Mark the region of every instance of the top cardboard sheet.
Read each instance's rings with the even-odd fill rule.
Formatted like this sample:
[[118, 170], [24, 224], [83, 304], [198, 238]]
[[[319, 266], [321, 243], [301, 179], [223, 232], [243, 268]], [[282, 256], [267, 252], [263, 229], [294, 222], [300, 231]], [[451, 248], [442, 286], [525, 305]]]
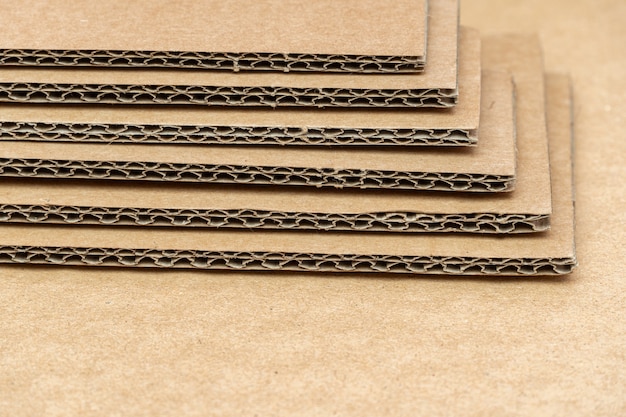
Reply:
[[334, 232], [319, 233], [303, 232], [231, 231], [181, 229], [127, 228], [121, 232], [119, 228], [62, 226], [4, 225], [0, 243], [0, 262], [79, 265], [254, 270], [278, 270], [352, 272], [377, 272], [486, 275], [510, 275], [563, 274], [571, 272], [576, 264], [574, 240], [574, 221], [571, 156], [571, 107], [568, 78], [551, 78], [548, 98], [552, 184], [554, 209], [551, 230], [543, 233], [494, 237], [482, 235], [456, 234], [422, 235], [362, 234]]
[[477, 144], [481, 90], [480, 39], [477, 31], [462, 28], [459, 37], [458, 89], [459, 101], [455, 107], [444, 111], [437, 109], [334, 109], [281, 108], [277, 109], [218, 107], [133, 106], [33, 105], [0, 103], [0, 140], [65, 141], [75, 142], [180, 144], [295, 145], [351, 145], [456, 146]]
[[24, 68], [0, 67], [0, 101], [8, 102], [139, 104], [174, 104], [236, 106], [373, 107], [450, 107], [456, 105], [457, 95], [458, 0], [437, 0], [430, 5], [428, 50], [429, 64], [426, 72], [418, 74], [356, 74], [241, 72], [153, 69], [140, 70], [136, 69]]
[[316, 71], [351, 72], [420, 72], [425, 65], [427, 34], [427, 0], [397, 0], [390, 4], [376, 0], [179, 0], [175, 2], [167, 0], [45, 0], [2, 0], [0, 19], [0, 65], [143, 67], [170, 67], [243, 70]]

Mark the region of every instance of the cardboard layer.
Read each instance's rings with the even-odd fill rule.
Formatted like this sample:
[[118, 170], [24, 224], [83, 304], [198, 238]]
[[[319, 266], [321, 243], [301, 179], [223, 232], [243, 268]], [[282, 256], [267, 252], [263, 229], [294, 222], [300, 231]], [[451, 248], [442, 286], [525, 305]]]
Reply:
[[485, 96], [481, 129], [481, 146], [470, 149], [448, 149], [444, 151], [434, 148], [355, 148], [342, 150], [331, 148], [290, 147], [286, 148], [165, 145], [90, 144], [11, 141], [0, 142], [0, 176], [9, 177], [68, 178], [220, 183], [302, 185], [320, 187], [405, 189], [409, 190], [508, 191], [512, 189], [515, 181], [515, 145], [512, 90], [510, 76], [502, 72], [487, 75], [483, 88]]
[[431, 274], [508, 275], [562, 274], [571, 272], [576, 263], [574, 244], [574, 223], [571, 160], [571, 103], [569, 97], [569, 79], [552, 75], [549, 80], [548, 99], [550, 149], [553, 166], [563, 170], [552, 176], [554, 212], [551, 231], [537, 234], [491, 237], [483, 235], [394, 235], [388, 234], [368, 235], [334, 232], [327, 233], [248, 231], [211, 231], [128, 228], [121, 234], [119, 228], [23, 225], [4, 225], [1, 239], [0, 262], [82, 265], [179, 268], [367, 272], [421, 273]]
[[[544, 95], [541, 56], [538, 40], [534, 37], [515, 36], [507, 38], [485, 40], [488, 52], [483, 59], [490, 64], [496, 63], [513, 72], [517, 80], [517, 106], [526, 110], [517, 113], [517, 176], [515, 192], [476, 196], [465, 193], [416, 193], [395, 191], [335, 190], [275, 187], [137, 183], [85, 181], [4, 179], [0, 184], [0, 219], [7, 222], [174, 226], [183, 227], [224, 227], [411, 232], [448, 232], [452, 231], [498, 233], [543, 231], [548, 228], [551, 209], [550, 183], [544, 102], [535, 98]], [[490, 108], [501, 107], [495, 95], [505, 91], [494, 80], [506, 81], [506, 75], [495, 72], [486, 72], [484, 93]], [[502, 152], [485, 127], [485, 136], [477, 149], [489, 155]], [[500, 57], [505, 49], [519, 52], [508, 57], [510, 61], [500, 64]], [[514, 153], [514, 141], [508, 145]]]
[[458, 0], [437, 0], [430, 5], [428, 52], [429, 64], [425, 73], [384, 75], [376, 74], [289, 73], [258, 72], [184, 71], [161, 69], [148, 70], [64, 68], [60, 69], [0, 67], [0, 102], [141, 104], [174, 104], [240, 106], [305, 106], [324, 107], [328, 106], [375, 107], [452, 107], [457, 101]]
[[427, 24], [427, 0], [398, 0], [391, 7], [377, 0], [239, 0], [233, 1], [211, 0], [184, 0], [173, 3], [167, 0], [102, 0], [98, 2], [66, 0], [27, 0], [18, 2], [3, 0], [0, 19], [3, 35], [0, 45], [0, 65], [91, 66], [124, 67], [144, 66], [247, 70], [391, 72], [415, 72], [423, 69], [426, 56]]
[[369, 109], [335, 108], [331, 109], [283, 108], [276, 109], [220, 107], [118, 106], [50, 105], [32, 105], [0, 103], [0, 140], [11, 140], [137, 143], [272, 145], [395, 145], [412, 146], [417, 145], [442, 146], [476, 145], [480, 113], [480, 40], [477, 32], [462, 30], [459, 41], [459, 103], [446, 111], [439, 109]]

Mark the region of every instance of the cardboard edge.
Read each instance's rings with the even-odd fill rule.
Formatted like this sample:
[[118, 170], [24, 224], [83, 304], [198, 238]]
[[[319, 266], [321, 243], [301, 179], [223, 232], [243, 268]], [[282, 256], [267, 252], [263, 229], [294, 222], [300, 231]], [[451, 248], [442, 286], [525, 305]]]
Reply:
[[73, 206], [52, 204], [38, 205], [0, 203], [0, 222], [5, 223], [92, 225], [111, 226], [218, 228], [246, 229], [339, 231], [401, 233], [474, 233], [497, 234], [534, 233], [549, 230], [550, 222], [548, 215], [481, 213], [462, 213], [454, 214], [399, 212], [369, 213], [326, 213], [273, 211], [249, 209], [187, 209], [132, 207], [92, 206]]
[[338, 169], [305, 167], [245, 166], [187, 163], [67, 160], [2, 157], [0, 161], [0, 177], [96, 179], [100, 180], [189, 182], [204, 183], [283, 185], [365, 189], [382, 189], [479, 192], [508, 192], [513, 190], [515, 175], [432, 172], [387, 171], [360, 169]]

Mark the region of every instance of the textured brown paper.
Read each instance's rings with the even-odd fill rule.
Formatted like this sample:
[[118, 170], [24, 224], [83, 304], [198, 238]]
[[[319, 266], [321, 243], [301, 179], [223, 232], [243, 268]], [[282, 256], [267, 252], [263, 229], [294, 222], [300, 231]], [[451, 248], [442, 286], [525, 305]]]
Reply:
[[426, 18], [427, 0], [396, 0], [392, 7], [382, 7], [379, 0], [233, 0], [183, 0], [173, 3], [167, 0], [102, 0], [95, 2], [85, 0], [3, 1], [0, 22], [4, 32], [0, 47], [4, 64], [42, 65], [169, 66], [241, 69], [317, 70], [415, 71], [423, 66], [426, 54], [427, 24]]
[[[561, 274], [570, 272], [576, 263], [574, 244], [574, 224], [571, 158], [571, 107], [568, 78], [551, 77], [548, 98], [552, 167], [553, 210], [550, 231], [538, 234], [491, 237], [484, 235], [420, 235], [362, 234], [333, 232], [326, 233], [249, 231], [215, 231], [127, 228], [121, 232], [119, 228], [23, 225], [4, 225], [0, 253], [0, 262], [54, 263], [80, 265], [218, 269], [420, 273], [438, 274], [505, 275]], [[493, 39], [493, 46], [503, 47], [521, 38], [510, 37], [501, 42]]]
[[206, 108], [196, 107], [112, 106], [0, 104], [0, 139], [22, 139], [37, 140], [153, 143], [168, 142], [175, 143], [282, 144], [367, 145], [371, 144], [432, 145], [467, 145], [476, 143], [480, 109], [480, 41], [478, 31], [461, 28], [459, 40], [459, 103], [445, 112], [438, 109], [382, 109], [372, 110], [356, 109], [256, 108], [214, 107]]
[[370, 107], [391, 106], [395, 107], [452, 106], [457, 102], [457, 83], [458, 0], [437, 0], [430, 5], [428, 53], [429, 64], [426, 72], [406, 75], [299, 73], [200, 71], [184, 71], [163, 69], [145, 70], [80, 68], [22, 68], [0, 67], [0, 102], [39, 102], [137, 104], [178, 104], [256, 106], [333, 106]]

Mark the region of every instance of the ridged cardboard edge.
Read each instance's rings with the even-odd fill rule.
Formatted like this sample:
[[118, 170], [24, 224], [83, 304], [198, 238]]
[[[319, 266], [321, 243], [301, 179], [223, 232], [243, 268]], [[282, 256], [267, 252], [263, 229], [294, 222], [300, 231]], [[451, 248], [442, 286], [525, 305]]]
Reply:
[[100, 161], [12, 158], [0, 158], [0, 177], [56, 178], [157, 181], [235, 184], [258, 184], [368, 189], [372, 188], [408, 190], [455, 191], [478, 192], [501, 192], [513, 190], [515, 184], [515, 175], [493, 175], [461, 173], [413, 172], [388, 171], [355, 169], [315, 168], [229, 165], [128, 161]]
[[241, 53], [161, 51], [88, 50], [48, 50], [26, 49], [0, 49], [0, 65], [18, 66], [104, 67], [135, 68], [156, 67], [206, 69], [212, 70], [247, 71], [317, 72], [358, 73], [414, 73], [424, 71], [426, 60], [425, 56], [379, 56], [282, 53]]
[[15, 121], [0, 121], [0, 140], [56, 141], [106, 143], [126, 143], [161, 144], [165, 143], [190, 144], [275, 145], [312, 145], [339, 146], [354, 145], [358, 146], [385, 145], [414, 146], [475, 146], [478, 141], [478, 129], [416, 129], [326, 127], [301, 129], [294, 127], [272, 126], [218, 126], [121, 124], [103, 123], [50, 123]]
[[197, 269], [210, 270], [243, 270], [268, 271], [390, 273], [399, 274], [510, 275], [562, 275], [571, 273], [576, 265], [576, 260], [569, 258], [548, 258], [524, 259], [417, 256], [353, 255], [280, 253], [256, 252], [224, 252], [177, 250], [89, 248], [37, 247], [14, 246], [16, 247], [0, 247], [0, 263], [8, 263], [80, 266]]
[[215, 209], [180, 209], [133, 207], [105, 207], [46, 205], [0, 204], [0, 222], [16, 223], [69, 224], [118, 226], [202, 227], [209, 228], [229, 228], [295, 230], [316, 230], [386, 232], [411, 232], [518, 233], [543, 232], [549, 229], [550, 223], [549, 215], [479, 213], [457, 214], [436, 214], [397, 212], [373, 213], [305, 213], [266, 211], [250, 209], [231, 210]]
[[173, 105], [232, 106], [243, 107], [254, 107], [258, 106], [271, 107], [289, 106], [304, 107], [346, 107], [359, 108], [376, 107], [397, 108], [408, 107], [445, 108], [457, 105], [458, 89], [441, 89], [437, 88], [393, 90], [341, 88], [298, 88], [265, 86], [258, 87], [205, 86], [183, 85], [69, 84], [26, 82], [4, 83], [0, 84], [0, 102], [92, 104]]

